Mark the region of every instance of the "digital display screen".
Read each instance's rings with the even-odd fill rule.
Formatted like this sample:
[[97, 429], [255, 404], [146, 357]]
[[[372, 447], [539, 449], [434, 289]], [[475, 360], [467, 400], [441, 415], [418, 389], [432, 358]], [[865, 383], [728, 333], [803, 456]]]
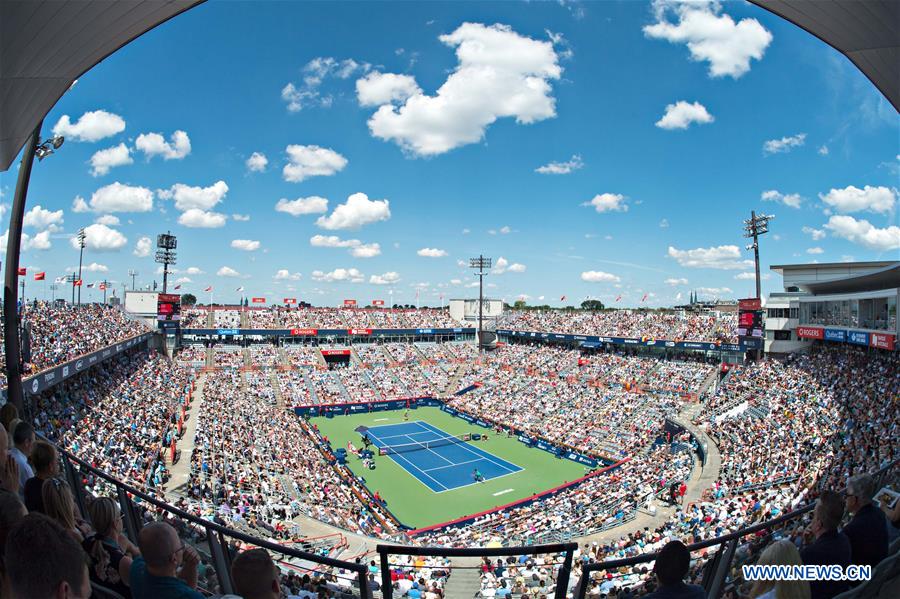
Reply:
[[180, 320], [180, 296], [176, 294], [159, 294], [157, 305], [157, 320]]

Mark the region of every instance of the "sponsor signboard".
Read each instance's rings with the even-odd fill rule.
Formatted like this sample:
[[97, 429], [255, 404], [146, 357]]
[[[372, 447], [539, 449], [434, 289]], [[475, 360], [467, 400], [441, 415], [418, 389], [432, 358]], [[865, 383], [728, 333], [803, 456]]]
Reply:
[[824, 329], [824, 339], [828, 341], [845, 342], [846, 340], [846, 331], [838, 329]]
[[312, 328], [300, 328], [296, 329], [290, 329], [290, 335], [295, 336], [317, 336], [318, 332], [318, 329]]
[[252, 299], [252, 303], [257, 303], [262, 304], [266, 303], [266, 299], [263, 297], [253, 297]]
[[806, 327], [802, 326], [796, 328], [798, 338], [805, 339], [824, 339], [824, 329], [816, 327]]
[[283, 303], [287, 305], [292, 305], [297, 304], [297, 298], [283, 298]]
[[738, 304], [739, 310], [754, 311], [761, 309], [761, 298], [750, 298], [748, 299], [742, 299], [738, 300]]
[[354, 307], [357, 305], [357, 301], [354, 299], [345, 299], [342, 304], [346, 307]]
[[377, 299], [372, 301], [372, 305], [375, 306], [384, 306], [385, 304], [384, 300], [381, 300]]
[[347, 348], [345, 349], [322, 349], [321, 353], [326, 356], [347, 356], [351, 355], [351, 349]]
[[433, 334], [435, 330], [431, 329], [416, 329], [416, 333], [419, 334]]
[[238, 335], [241, 333], [240, 329], [217, 329], [216, 331], [218, 335]]
[[867, 332], [857, 331], [848, 331], [848, 342], [852, 344], [862, 345], [869, 346], [869, 335]]
[[894, 335], [878, 333], [870, 333], [870, 345], [876, 348], [889, 350], [893, 350], [895, 346], [895, 342]]
[[348, 334], [353, 335], [363, 336], [367, 336], [372, 334], [372, 329], [364, 329], [352, 328], [348, 330]]

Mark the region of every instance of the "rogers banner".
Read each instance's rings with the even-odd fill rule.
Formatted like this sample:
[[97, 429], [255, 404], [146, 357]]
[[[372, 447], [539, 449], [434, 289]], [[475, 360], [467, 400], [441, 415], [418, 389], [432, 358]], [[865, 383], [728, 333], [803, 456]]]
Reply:
[[252, 303], [266, 303], [266, 299], [263, 297], [253, 297], [252, 299]]
[[290, 334], [293, 336], [317, 336], [318, 329], [310, 328], [301, 328], [299, 329], [290, 329]]
[[322, 349], [321, 352], [324, 356], [338, 356], [351, 355], [351, 349]]
[[372, 305], [375, 306], [384, 306], [384, 300], [377, 300], [377, 299], [372, 301]]
[[824, 328], [806, 327], [797, 327], [797, 334], [798, 338], [805, 339], [824, 339]]
[[870, 333], [869, 337], [871, 346], [876, 348], [890, 350], [894, 350], [895, 346], [895, 340], [893, 335], [877, 333]]
[[349, 335], [361, 335], [363, 336], [372, 334], [372, 329], [361, 329], [353, 328], [348, 330]]
[[297, 298], [284, 298], [283, 301], [284, 304], [296, 304], [297, 302]]
[[342, 304], [346, 307], [354, 307], [357, 305], [357, 301], [354, 299], [345, 299]]
[[761, 299], [755, 298], [750, 298], [748, 299], [742, 299], [738, 300], [739, 310], [746, 311], [756, 311], [761, 309]]

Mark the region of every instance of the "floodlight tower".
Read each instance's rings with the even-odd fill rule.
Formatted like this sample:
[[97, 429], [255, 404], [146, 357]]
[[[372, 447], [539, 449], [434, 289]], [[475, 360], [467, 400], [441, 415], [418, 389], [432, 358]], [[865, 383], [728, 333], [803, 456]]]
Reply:
[[744, 237], [753, 239], [753, 243], [746, 246], [747, 250], [754, 249], [754, 254], [755, 268], [756, 296], [757, 300], [761, 298], [761, 291], [760, 270], [758, 237], [768, 232], [768, 222], [776, 217], [773, 215], [756, 215], [755, 211], [751, 211], [751, 218], [744, 220]]
[[479, 282], [479, 297], [478, 338], [478, 346], [480, 352], [483, 348], [483, 333], [482, 329], [483, 323], [483, 277], [486, 273], [485, 271], [491, 269], [491, 258], [480, 255], [479, 257], [470, 259], [470, 268], [478, 270]]
[[132, 279], [132, 291], [136, 290], [135, 289], [135, 279], [138, 274], [139, 274], [136, 270], [130, 269], [128, 270], [128, 274]]
[[[85, 228], [80, 228], [76, 236], [80, 248], [79, 259], [78, 280], [82, 280], [82, 274], [83, 252], [85, 247], [85, 243], [86, 237]], [[78, 288], [78, 304], [81, 305], [81, 285]]]
[[157, 249], [155, 262], [163, 264], [163, 293], [167, 293], [167, 281], [169, 265], [174, 265], [176, 262], [176, 254], [175, 250], [177, 246], [177, 238], [169, 233], [157, 235]]

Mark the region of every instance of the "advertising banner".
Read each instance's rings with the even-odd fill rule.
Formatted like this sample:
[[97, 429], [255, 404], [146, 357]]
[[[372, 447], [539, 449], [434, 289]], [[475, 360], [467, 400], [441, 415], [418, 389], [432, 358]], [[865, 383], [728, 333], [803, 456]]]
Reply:
[[352, 335], [363, 336], [367, 336], [372, 334], [372, 329], [361, 329], [353, 328], [348, 330], [348, 334]]
[[865, 332], [859, 331], [848, 331], [848, 339], [849, 343], [853, 344], [869, 346], [869, 334]]
[[846, 331], [838, 329], [824, 329], [824, 339], [828, 341], [842, 342], [846, 342]]
[[797, 332], [798, 338], [805, 339], [824, 339], [824, 329], [815, 327], [798, 327]]
[[379, 300], [377, 299], [372, 301], [372, 305], [375, 306], [384, 306], [385, 304], [384, 300]]
[[262, 304], [266, 303], [266, 299], [263, 297], [253, 297], [252, 299], [252, 303], [258, 304]]
[[300, 328], [296, 329], [290, 329], [290, 336], [317, 336], [318, 332], [318, 329], [312, 328]]
[[878, 333], [870, 333], [870, 345], [876, 348], [890, 350], [894, 350], [895, 346], [895, 342], [894, 335]]
[[354, 307], [357, 305], [357, 301], [354, 299], [345, 299], [342, 304], [346, 307]]
[[284, 298], [283, 301], [284, 304], [289, 305], [297, 304], [297, 298]]

